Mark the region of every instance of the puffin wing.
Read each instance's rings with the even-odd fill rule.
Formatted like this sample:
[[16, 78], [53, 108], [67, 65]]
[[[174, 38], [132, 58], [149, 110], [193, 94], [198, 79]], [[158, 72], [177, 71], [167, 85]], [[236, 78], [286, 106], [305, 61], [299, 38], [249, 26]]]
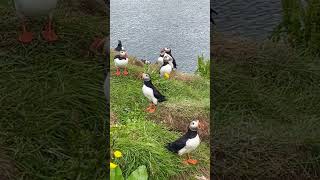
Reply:
[[163, 95], [154, 87], [153, 86], [154, 97], [158, 99], [159, 102], [165, 101], [166, 100], [164, 95]]
[[185, 147], [186, 146], [187, 138], [184, 136], [182, 137], [171, 143], [170, 143], [167, 145], [167, 149], [173, 152], [178, 153], [178, 151]]
[[175, 70], [177, 67], [177, 65], [175, 60], [172, 56], [173, 62], [172, 60]]
[[149, 82], [145, 83], [145, 85], [153, 90], [153, 94], [156, 99], [158, 99], [158, 102], [162, 102], [166, 100], [166, 97], [162, 95], [152, 83], [151, 81], [147, 81]]

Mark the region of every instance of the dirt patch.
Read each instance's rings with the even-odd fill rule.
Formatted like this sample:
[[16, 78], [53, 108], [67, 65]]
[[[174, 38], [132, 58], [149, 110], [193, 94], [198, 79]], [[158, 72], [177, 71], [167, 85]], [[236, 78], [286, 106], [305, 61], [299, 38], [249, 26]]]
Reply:
[[226, 59], [238, 59], [242, 57], [246, 57], [247, 58], [250, 56], [255, 56], [258, 50], [259, 46], [257, 42], [252, 41], [249, 39], [242, 38], [238, 37], [234, 37], [218, 34], [214, 34], [213, 36], [211, 50], [211, 56], [216, 58], [219, 59], [221, 58]]
[[201, 77], [191, 74], [184, 73], [177, 71], [176, 73], [175, 71], [174, 79], [185, 82], [190, 82], [198, 80], [201, 80]]
[[162, 107], [158, 108], [156, 113], [152, 114], [149, 115], [151, 119], [158, 123], [160, 123], [164, 124], [170, 129], [184, 133], [186, 132], [189, 124], [193, 119], [197, 119], [198, 120], [203, 124], [202, 128], [199, 132], [199, 134], [202, 140], [209, 140], [210, 132], [210, 122], [209, 113], [207, 113], [200, 107], [194, 107], [186, 105], [182, 106], [181, 105], [177, 106], [175, 106], [167, 104], [163, 104]]
[[118, 122], [117, 117], [115, 114], [116, 113], [110, 112], [110, 126], [112, 126], [116, 124]]

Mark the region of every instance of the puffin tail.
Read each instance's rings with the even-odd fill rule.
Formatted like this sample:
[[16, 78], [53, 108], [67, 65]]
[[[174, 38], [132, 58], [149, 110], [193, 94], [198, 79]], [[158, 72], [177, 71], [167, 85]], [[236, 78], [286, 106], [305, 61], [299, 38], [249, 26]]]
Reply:
[[163, 102], [167, 100], [165, 96], [161, 96], [158, 100], [158, 102]]
[[166, 149], [172, 152], [174, 152], [174, 150], [171, 146], [171, 143], [168, 143], [165, 147]]

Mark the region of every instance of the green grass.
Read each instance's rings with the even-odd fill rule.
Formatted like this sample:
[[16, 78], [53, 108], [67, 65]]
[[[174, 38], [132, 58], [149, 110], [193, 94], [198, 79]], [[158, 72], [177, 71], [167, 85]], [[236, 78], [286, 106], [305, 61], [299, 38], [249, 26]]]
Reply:
[[[180, 79], [172, 79], [168, 80], [160, 79], [156, 68], [152, 67], [147, 70], [151, 75], [153, 83], [162, 93], [168, 97], [168, 101], [160, 104], [155, 115], [149, 115], [144, 111], [149, 103], [142, 93], [143, 81], [138, 77], [139, 73], [143, 72], [145, 68], [130, 65], [129, 70], [130, 75], [127, 77], [119, 76], [121, 77], [112, 76], [111, 81], [111, 111], [116, 117], [116, 122], [112, 125], [111, 134], [112, 150], [119, 150], [123, 152], [125, 161], [122, 165], [125, 175], [127, 176], [140, 165], [146, 165], [151, 179], [174, 179], [180, 176], [186, 177], [189, 175], [208, 175], [209, 167], [209, 150], [208, 141], [204, 141], [198, 150], [191, 154], [201, 162], [196, 166], [186, 166], [181, 163], [183, 159], [176, 155], [167, 151], [164, 147], [167, 143], [173, 141], [183, 133], [174, 128], [170, 128], [169, 124], [161, 122], [160, 112], [166, 112], [166, 114], [175, 113], [179, 114], [187, 110], [190, 115], [186, 120], [182, 125], [185, 131], [192, 116], [197, 114], [200, 108], [204, 115], [209, 114], [209, 80], [193, 75], [191, 81], [184, 81]], [[111, 67], [112, 74], [115, 70], [114, 67], [112, 62]], [[174, 122], [180, 120], [173, 118]], [[186, 106], [191, 105], [191, 107]]]
[[278, 178], [293, 179], [317, 178], [320, 174], [320, 103], [320, 63], [318, 58], [310, 55], [305, 55], [284, 45], [265, 42], [254, 52], [232, 56], [226, 60], [222, 55], [215, 58], [212, 64], [213, 72], [213, 82], [214, 128], [213, 137], [211, 145], [214, 157], [212, 165], [215, 176], [227, 179], [251, 179], [255, 178], [268, 179]]
[[203, 77], [210, 78], [210, 60], [206, 60], [203, 55], [202, 56], [198, 56], [198, 64], [197, 68], [196, 73], [202, 76]]
[[306, 5], [303, 5], [302, 1], [298, 0], [282, 0], [282, 6], [283, 12], [282, 21], [278, 27], [275, 30], [271, 38], [278, 41], [281, 39], [288, 43], [294, 47], [301, 49], [303, 49], [309, 53], [312, 53], [318, 55], [320, 54], [320, 0], [315, 0], [305, 1]]
[[1, 29], [0, 52], [0, 73], [1, 77], [0, 100], [0, 133], [0, 171], [7, 175], [1, 178], [32, 179], [105, 179], [107, 172], [106, 163], [107, 116], [105, 109], [105, 100], [103, 90], [103, 64], [104, 58], [98, 56], [92, 57], [87, 56], [87, 50], [94, 36], [106, 31], [107, 22], [104, 17], [89, 15], [79, 17], [76, 13], [67, 15], [68, 9], [58, 9], [55, 18], [55, 24], [60, 40], [53, 44], [49, 44], [38, 38], [39, 31], [44, 22], [39, 19], [33, 19], [31, 28], [37, 34], [35, 40], [29, 45], [23, 45], [17, 42], [19, 23], [13, 8], [0, 8], [0, 14]]

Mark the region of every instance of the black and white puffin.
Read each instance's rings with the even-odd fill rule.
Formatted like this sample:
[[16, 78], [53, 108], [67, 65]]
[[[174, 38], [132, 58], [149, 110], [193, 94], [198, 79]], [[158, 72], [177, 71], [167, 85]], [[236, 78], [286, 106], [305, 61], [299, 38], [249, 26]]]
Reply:
[[129, 59], [128, 61], [128, 55], [126, 51], [124, 50], [120, 50], [118, 56], [117, 54], [114, 58], [114, 62], [117, 69], [116, 71], [116, 75], [119, 76], [120, 76], [121, 72], [120, 74], [120, 69], [122, 68], [124, 69], [123, 74], [125, 76], [129, 75], [128, 74], [127, 67]]
[[197, 164], [198, 161], [194, 159], [191, 159], [189, 153], [193, 151], [199, 146], [201, 141], [199, 136], [198, 134], [198, 130], [201, 126], [199, 120], [194, 120], [189, 124], [187, 133], [182, 136], [182, 137], [171, 143], [168, 143], [166, 147], [169, 151], [176, 153], [180, 156], [187, 154], [188, 158], [188, 159], [184, 161], [184, 163], [191, 164]]
[[176, 69], [177, 69], [177, 65], [175, 60], [173, 56], [172, 55], [171, 49], [169, 48], [165, 48], [165, 53], [169, 54], [171, 56], [172, 60], [173, 67], [171, 68]]
[[120, 52], [121, 50], [125, 50], [124, 49], [120, 40], [118, 40], [118, 44], [116, 48], [115, 47], [115, 51]]
[[163, 58], [163, 64], [160, 68], [160, 77], [165, 77], [163, 78], [167, 79], [169, 78], [172, 71], [172, 64], [169, 63], [170, 61], [171, 56], [169, 54], [165, 54]]
[[150, 61], [145, 59], [141, 59], [141, 61], [143, 64], [150, 65], [152, 63]]
[[151, 102], [149, 106], [148, 106], [146, 110], [150, 113], [151, 113], [155, 112], [157, 104], [161, 102], [166, 101], [166, 97], [160, 93], [152, 83], [151, 78], [149, 74], [143, 73], [142, 76], [142, 78], [144, 82], [142, 89], [142, 91], [145, 97]]

